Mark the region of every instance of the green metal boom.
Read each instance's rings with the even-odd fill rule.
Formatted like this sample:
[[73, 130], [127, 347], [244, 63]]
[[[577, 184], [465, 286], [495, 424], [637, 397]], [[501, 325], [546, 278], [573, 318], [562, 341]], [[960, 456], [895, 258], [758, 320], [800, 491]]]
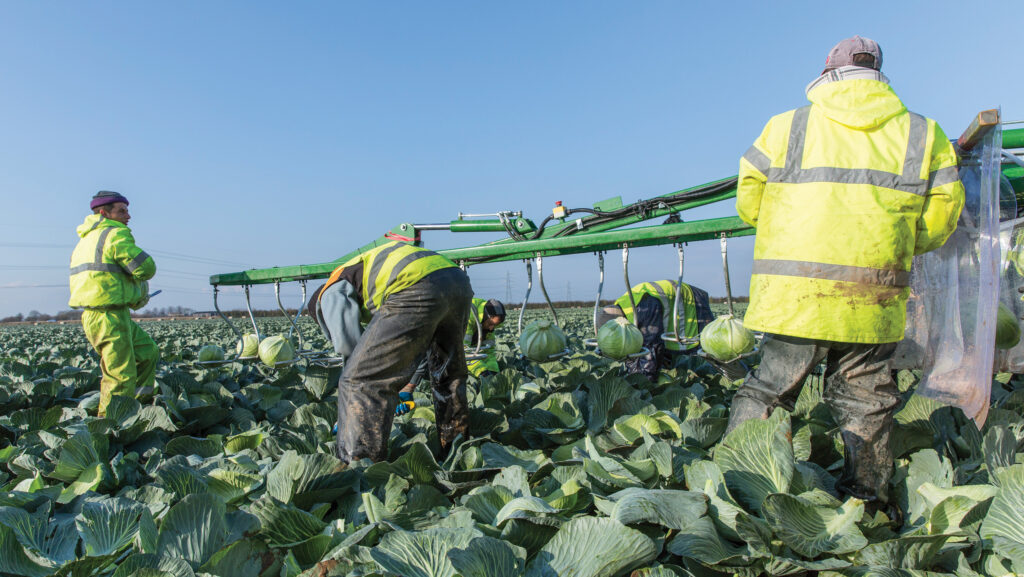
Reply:
[[[460, 215], [460, 219], [441, 224], [400, 224], [383, 236], [331, 262], [250, 270], [210, 276], [210, 285], [251, 285], [325, 278], [338, 266], [361, 253], [393, 240], [405, 240], [420, 244], [422, 230], [448, 230], [452, 232], [506, 232], [510, 237], [481, 245], [437, 251], [455, 262], [467, 265], [525, 259], [533, 257], [601, 252], [628, 246], [633, 247], [673, 244], [718, 238], [754, 235], [754, 229], [735, 216], [683, 222], [676, 214], [701, 206], [736, 198], [736, 176], [626, 205], [617, 197], [596, 203], [592, 209], [568, 209], [568, 217], [549, 216], [538, 226], [518, 213], [505, 212], [492, 215]], [[1024, 194], [1024, 167], [1006, 163], [1002, 169], [1016, 192]], [[1024, 128], [1003, 130], [1002, 144], [1005, 149], [1024, 148]], [[670, 217], [665, 223], [651, 226], [624, 228], [647, 220]], [[474, 216], [494, 216], [488, 219], [466, 218]], [[977, 120], [967, 131], [977, 130]]]

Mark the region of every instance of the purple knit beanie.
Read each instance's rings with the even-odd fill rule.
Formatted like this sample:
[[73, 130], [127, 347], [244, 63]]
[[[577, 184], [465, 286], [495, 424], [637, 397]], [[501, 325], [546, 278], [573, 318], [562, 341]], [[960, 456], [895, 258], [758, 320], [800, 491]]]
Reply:
[[94, 210], [98, 207], [119, 202], [122, 202], [128, 206], [129, 202], [124, 196], [117, 192], [109, 191], [99, 191], [92, 199], [90, 203], [90, 208]]

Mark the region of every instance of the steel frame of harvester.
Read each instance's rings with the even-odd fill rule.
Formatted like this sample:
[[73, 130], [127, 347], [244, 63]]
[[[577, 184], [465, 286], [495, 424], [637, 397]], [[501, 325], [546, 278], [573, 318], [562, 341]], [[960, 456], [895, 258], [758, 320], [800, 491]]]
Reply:
[[[331, 262], [257, 269], [212, 275], [208, 281], [214, 286], [247, 286], [326, 278], [338, 266], [359, 254], [386, 243], [397, 240], [422, 245], [422, 231], [433, 231], [507, 233], [507, 238], [483, 244], [437, 251], [463, 267], [479, 264], [573, 254], [596, 253], [625, 248], [675, 244], [753, 235], [756, 231], [736, 216], [688, 221], [683, 221], [680, 215], [690, 209], [735, 198], [737, 179], [732, 177], [625, 205], [617, 197], [598, 202], [591, 208], [569, 208], [557, 203], [551, 214], [538, 225], [518, 212], [508, 211], [489, 214], [459, 214], [457, 219], [447, 223], [431, 224], [402, 223], [383, 236]], [[1000, 121], [998, 110], [988, 110], [979, 114], [954, 145], [967, 151]], [[1019, 153], [1006, 152], [1002, 171], [1018, 194], [1024, 193], [1024, 164]], [[1024, 128], [1005, 128], [1002, 133], [1003, 150], [1024, 149]], [[647, 226], [632, 226], [639, 223], [666, 217], [664, 223]]]

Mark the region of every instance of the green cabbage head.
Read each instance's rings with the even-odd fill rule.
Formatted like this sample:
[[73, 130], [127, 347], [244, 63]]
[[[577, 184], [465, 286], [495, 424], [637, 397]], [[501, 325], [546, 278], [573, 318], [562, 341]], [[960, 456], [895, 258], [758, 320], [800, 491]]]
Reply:
[[996, 325], [996, 331], [995, 344], [998, 349], [1006, 350], [1014, 347], [1020, 341], [1021, 335], [1021, 328], [1013, 312], [1005, 304], [1000, 303], [998, 307]]
[[274, 335], [263, 340], [259, 345], [258, 351], [260, 360], [265, 364], [273, 367], [278, 363], [293, 360], [295, 357], [294, 349], [290, 341], [282, 335]]
[[532, 322], [523, 329], [519, 339], [519, 346], [522, 353], [528, 358], [536, 362], [543, 362], [548, 360], [551, 355], [558, 353], [566, 348], [566, 338], [563, 332], [551, 321], [541, 319]]
[[251, 333], [245, 335], [236, 347], [236, 351], [240, 356], [249, 358], [258, 356], [259, 344], [258, 335]]
[[220, 346], [214, 345], [205, 345], [199, 351], [199, 362], [214, 361], [221, 361], [225, 359], [225, 352]]
[[700, 345], [710, 357], [721, 362], [729, 362], [734, 360], [739, 356], [753, 350], [756, 343], [753, 332], [745, 328], [742, 321], [730, 315], [724, 315], [717, 318], [706, 326], [700, 333]]
[[643, 335], [639, 329], [625, 318], [619, 317], [608, 321], [599, 329], [597, 337], [598, 346], [602, 354], [612, 358], [621, 360], [629, 355], [639, 352], [643, 346]]

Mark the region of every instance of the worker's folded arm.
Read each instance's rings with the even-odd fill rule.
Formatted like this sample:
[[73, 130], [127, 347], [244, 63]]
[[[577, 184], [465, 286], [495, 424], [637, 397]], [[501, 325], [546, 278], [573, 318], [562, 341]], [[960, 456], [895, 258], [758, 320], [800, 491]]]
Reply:
[[934, 127], [931, 136], [930, 158], [924, 170], [928, 182], [925, 201], [918, 224], [915, 246], [915, 254], [922, 254], [942, 246], [955, 229], [964, 204], [965, 192], [958, 174], [956, 154], [951, 144], [937, 123], [929, 122]]
[[746, 223], [756, 227], [759, 215], [762, 194], [767, 180], [767, 174], [771, 165], [771, 153], [768, 147], [768, 136], [773, 122], [769, 122], [753, 145], [743, 155], [740, 160], [736, 197], [736, 208], [738, 216]]
[[149, 280], [155, 275], [156, 267], [154, 259], [135, 244], [133, 234], [126, 228], [116, 228], [107, 241], [110, 253], [116, 263], [137, 281]]

